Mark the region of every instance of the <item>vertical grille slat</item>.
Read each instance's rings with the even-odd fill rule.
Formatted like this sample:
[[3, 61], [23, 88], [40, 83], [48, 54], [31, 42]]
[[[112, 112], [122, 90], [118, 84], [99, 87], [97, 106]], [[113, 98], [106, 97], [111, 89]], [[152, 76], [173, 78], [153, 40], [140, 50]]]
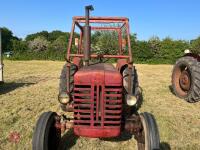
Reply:
[[76, 85], [75, 83], [74, 90], [74, 125], [82, 127], [80, 126], [101, 127], [112, 127], [120, 126], [121, 124], [122, 101], [122, 87], [120, 86], [110, 86], [96, 85], [92, 86], [88, 85]]

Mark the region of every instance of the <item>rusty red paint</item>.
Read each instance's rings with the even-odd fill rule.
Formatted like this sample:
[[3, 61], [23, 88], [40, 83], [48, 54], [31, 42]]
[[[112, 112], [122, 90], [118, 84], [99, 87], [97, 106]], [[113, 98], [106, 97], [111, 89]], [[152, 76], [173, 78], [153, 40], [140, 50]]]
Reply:
[[92, 30], [112, 30], [117, 31], [115, 30], [120, 30], [120, 28], [118, 27], [91, 27]]
[[[126, 58], [130, 58], [130, 56], [126, 55], [101, 55], [93, 54], [92, 53], [91, 58], [100, 58], [98, 57], [107, 58], [120, 58], [118, 59]], [[82, 59], [83, 55], [84, 54], [69, 54], [69, 56], [76, 57], [81, 57]]]
[[117, 66], [116, 67], [119, 72], [120, 72], [124, 71], [121, 69], [125, 67], [128, 66], [128, 63], [126, 59], [118, 59], [117, 62]]
[[[84, 57], [82, 46], [83, 32], [83, 28], [82, 23], [86, 23], [85, 18], [86, 17], [78, 16], [73, 18], [72, 27], [66, 57], [68, 63], [67, 67], [68, 71], [67, 78], [70, 74], [69, 69], [71, 61], [78, 66], [78, 71], [75, 73], [74, 78], [73, 102], [74, 122], [73, 126], [75, 135], [90, 137], [115, 137], [120, 135], [122, 128], [122, 107], [123, 103], [122, 99], [123, 87], [123, 83], [121, 71], [126, 66], [130, 67], [133, 61], [132, 56], [130, 40], [130, 31], [128, 23], [128, 18], [124, 17], [89, 17], [89, 23], [104, 23], [119, 23], [120, 27], [98, 26], [91, 26], [91, 30], [110, 30], [118, 32], [118, 43], [119, 47], [116, 51], [119, 55], [105, 55], [91, 54], [90, 57], [93, 58], [115, 58], [119, 59], [116, 67], [110, 64], [98, 64], [86, 66], [81, 66], [81, 61]], [[72, 54], [71, 51], [72, 43], [75, 27], [78, 27], [80, 30], [80, 39], [79, 46], [76, 52]], [[128, 54], [123, 54], [122, 45], [122, 31], [125, 27], [128, 50]], [[69, 79], [68, 78], [67, 87], [67, 92], [70, 88]]]
[[79, 68], [80, 68], [81, 62], [81, 58], [79, 57], [74, 57], [72, 63], [73, 61], [73, 65], [74, 64]]
[[81, 68], [74, 76], [74, 86], [75, 84], [74, 93], [74, 130], [75, 134], [80, 136], [95, 137], [110, 137], [119, 136], [121, 129], [122, 97], [122, 80], [121, 75], [113, 65], [109, 64], [96, 64], [98, 65], [93, 65]]
[[189, 74], [188, 70], [186, 70], [182, 71], [182, 72], [179, 80], [181, 88], [186, 91], [189, 91], [190, 89], [191, 83], [190, 78], [191, 80], [190, 72]]

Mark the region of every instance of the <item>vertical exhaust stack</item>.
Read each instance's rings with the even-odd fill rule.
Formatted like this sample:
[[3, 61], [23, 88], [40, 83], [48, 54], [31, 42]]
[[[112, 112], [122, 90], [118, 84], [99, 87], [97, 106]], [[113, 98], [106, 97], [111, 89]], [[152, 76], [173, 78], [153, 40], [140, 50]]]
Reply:
[[91, 5], [87, 6], [85, 6], [85, 19], [84, 34], [84, 58], [85, 66], [88, 66], [89, 64], [90, 56], [91, 40], [91, 27], [89, 25], [89, 11], [92, 10], [90, 11], [94, 10], [93, 6]]
[[0, 83], [1, 83], [5, 82], [3, 80], [3, 62], [2, 49], [2, 30], [0, 27]]

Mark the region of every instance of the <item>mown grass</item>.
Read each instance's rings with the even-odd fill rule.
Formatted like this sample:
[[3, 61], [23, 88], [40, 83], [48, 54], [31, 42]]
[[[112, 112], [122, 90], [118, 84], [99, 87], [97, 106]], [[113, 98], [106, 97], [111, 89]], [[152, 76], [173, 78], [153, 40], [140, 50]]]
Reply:
[[[7, 150], [12, 149], [27, 150], [31, 149], [31, 141], [34, 127], [37, 119], [42, 112], [50, 110], [55, 111], [59, 111], [57, 100], [58, 86], [60, 71], [64, 63], [65, 62], [51, 61], [9, 61], [7, 60], [4, 62], [5, 66], [4, 70], [5, 80], [5, 84], [0, 85], [0, 149]], [[154, 114], [158, 124], [160, 132], [161, 144], [162, 149], [200, 149], [200, 103], [191, 104], [174, 96], [170, 91], [170, 80], [172, 65], [136, 65], [138, 71], [140, 84], [143, 90], [143, 94], [144, 100], [140, 110], [140, 112], [148, 111]], [[113, 141], [107, 141], [99, 139], [77, 138], [71, 134], [67, 135], [67, 140], [72, 149], [128, 149], [135, 149], [135, 140], [131, 139], [126, 141], [114, 139]], [[12, 143], [8, 140], [9, 134], [14, 131], [20, 133], [20, 142], [17, 144]]]

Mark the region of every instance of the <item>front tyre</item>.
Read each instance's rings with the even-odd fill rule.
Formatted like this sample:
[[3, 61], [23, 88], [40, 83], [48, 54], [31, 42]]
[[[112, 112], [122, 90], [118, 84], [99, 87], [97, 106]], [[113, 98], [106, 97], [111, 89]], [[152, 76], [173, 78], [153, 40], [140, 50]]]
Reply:
[[56, 127], [56, 120], [57, 114], [54, 112], [48, 111], [50, 112], [44, 112], [39, 118], [36, 125], [33, 136], [32, 143], [32, 150], [56, 150], [58, 147], [59, 143], [61, 139], [61, 129], [57, 128]]
[[160, 148], [160, 140], [158, 128], [156, 123], [155, 119], [152, 114], [145, 112], [140, 114], [140, 118], [142, 125], [142, 130], [140, 134], [141, 134], [140, 138], [141, 139], [137, 141], [138, 150], [159, 150]]
[[69, 86], [70, 90], [69, 93], [72, 93], [73, 92], [74, 80], [74, 75], [78, 69], [76, 65], [75, 64], [71, 64], [69, 70], [70, 68], [70, 72], [69, 76], [70, 74], [69, 78], [67, 76], [68, 75], [67, 68], [67, 64], [65, 64], [62, 69], [60, 77], [59, 90], [59, 94], [64, 93], [68, 92], [67, 91], [67, 80], [68, 78], [69, 79], [70, 87]]

